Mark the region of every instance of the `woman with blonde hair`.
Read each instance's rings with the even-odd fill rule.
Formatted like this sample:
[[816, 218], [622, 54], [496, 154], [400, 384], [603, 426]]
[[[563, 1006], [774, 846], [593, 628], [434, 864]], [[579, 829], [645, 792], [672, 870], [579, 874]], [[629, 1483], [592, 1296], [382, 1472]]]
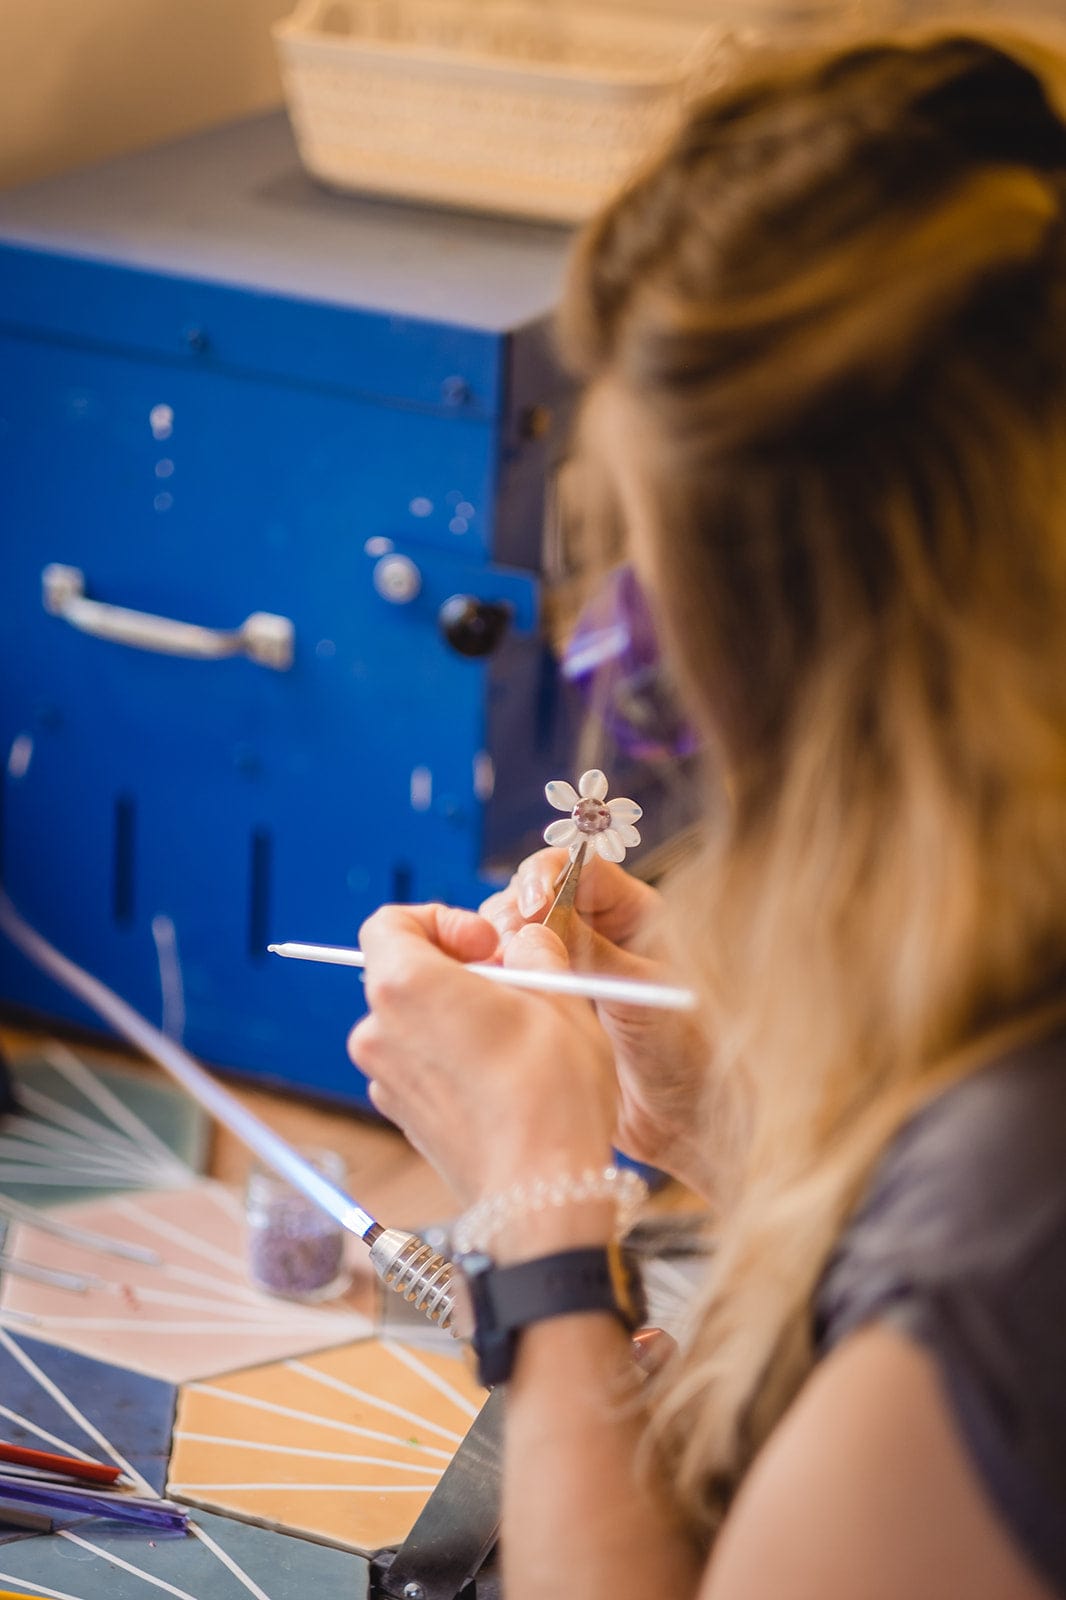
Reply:
[[[1066, 307], [1066, 132], [1038, 77], [1005, 47], [965, 35], [864, 42], [758, 68], [692, 110], [670, 145], [580, 238], [561, 319], [562, 347], [584, 384], [579, 465], [625, 541], [704, 751], [703, 841], [662, 895], [598, 859], [581, 881], [582, 963], [637, 977], [685, 972], [702, 1000], [696, 1020], [503, 990], [462, 971], [464, 960], [562, 968], [566, 950], [540, 925], [564, 852], [541, 851], [477, 914], [438, 907], [386, 907], [363, 927], [370, 1012], [349, 1040], [377, 1103], [445, 1173], [483, 1231], [472, 1274], [491, 1375], [508, 1381], [503, 1550], [507, 1600], [649, 1596], [709, 1600], [1033, 1600], [1066, 1592]], [[718, 1249], [677, 1351], [639, 1386], [613, 1240], [612, 1145], [678, 1174], [716, 1208]]]

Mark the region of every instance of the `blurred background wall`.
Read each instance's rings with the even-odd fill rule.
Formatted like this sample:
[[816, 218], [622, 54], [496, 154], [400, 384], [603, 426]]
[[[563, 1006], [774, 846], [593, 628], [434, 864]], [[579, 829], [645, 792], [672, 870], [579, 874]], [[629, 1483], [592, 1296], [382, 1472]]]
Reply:
[[[0, 0], [0, 188], [31, 180], [278, 104], [282, 96], [269, 25], [294, 9], [295, 0]], [[917, 21], [960, 10], [1018, 21], [1031, 16], [1063, 22], [1066, 0], [581, 0], [585, 4], [679, 12], [777, 34], [794, 32], [801, 39], [816, 27], [877, 18]], [[541, 0], [547, 6], [566, 6], [574, 0]]]
[[0, 187], [26, 181], [279, 103], [281, 93], [269, 24], [293, 9], [292, 0], [0, 0]]

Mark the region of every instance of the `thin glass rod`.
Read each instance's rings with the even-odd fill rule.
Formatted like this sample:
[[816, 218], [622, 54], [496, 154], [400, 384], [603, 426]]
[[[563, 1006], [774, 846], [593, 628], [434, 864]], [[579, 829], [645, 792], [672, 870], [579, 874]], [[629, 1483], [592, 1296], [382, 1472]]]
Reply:
[[369, 1242], [381, 1229], [373, 1217], [317, 1171], [282, 1138], [262, 1122], [205, 1071], [182, 1047], [157, 1029], [104, 984], [54, 948], [20, 916], [6, 895], [0, 890], [0, 929], [30, 960], [84, 1002], [118, 1033], [156, 1062], [259, 1159], [323, 1209], [346, 1230]]

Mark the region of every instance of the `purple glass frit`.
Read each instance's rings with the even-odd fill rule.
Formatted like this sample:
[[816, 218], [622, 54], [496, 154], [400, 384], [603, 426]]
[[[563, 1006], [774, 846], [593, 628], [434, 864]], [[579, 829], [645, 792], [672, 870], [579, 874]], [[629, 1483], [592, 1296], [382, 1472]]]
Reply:
[[[249, 1274], [255, 1286], [285, 1298], [315, 1300], [337, 1293], [345, 1286], [345, 1232], [337, 1222], [303, 1194], [296, 1191], [272, 1171], [256, 1167], [249, 1176], [246, 1198]], [[304, 1151], [314, 1168], [339, 1186], [345, 1181], [344, 1160], [333, 1150]]]
[[696, 733], [679, 708], [663, 660], [650, 607], [632, 566], [624, 565], [615, 569], [581, 614], [560, 666], [565, 679], [577, 685], [621, 752], [646, 761], [693, 754], [698, 744]]

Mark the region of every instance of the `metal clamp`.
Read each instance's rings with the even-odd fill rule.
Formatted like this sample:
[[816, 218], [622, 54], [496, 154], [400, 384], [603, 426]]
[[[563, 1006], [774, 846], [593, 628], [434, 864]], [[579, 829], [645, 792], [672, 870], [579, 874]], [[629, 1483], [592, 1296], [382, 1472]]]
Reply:
[[505, 1386], [493, 1388], [400, 1549], [379, 1552], [371, 1563], [370, 1600], [500, 1600], [499, 1572], [493, 1560], [500, 1521]]
[[52, 562], [42, 572], [42, 599], [45, 610], [58, 616], [83, 633], [143, 650], [187, 658], [211, 660], [241, 655], [258, 664], [280, 671], [290, 670], [294, 657], [294, 625], [289, 618], [262, 612], [251, 614], [235, 631], [218, 630], [120, 607], [85, 598], [85, 576], [80, 569]]

